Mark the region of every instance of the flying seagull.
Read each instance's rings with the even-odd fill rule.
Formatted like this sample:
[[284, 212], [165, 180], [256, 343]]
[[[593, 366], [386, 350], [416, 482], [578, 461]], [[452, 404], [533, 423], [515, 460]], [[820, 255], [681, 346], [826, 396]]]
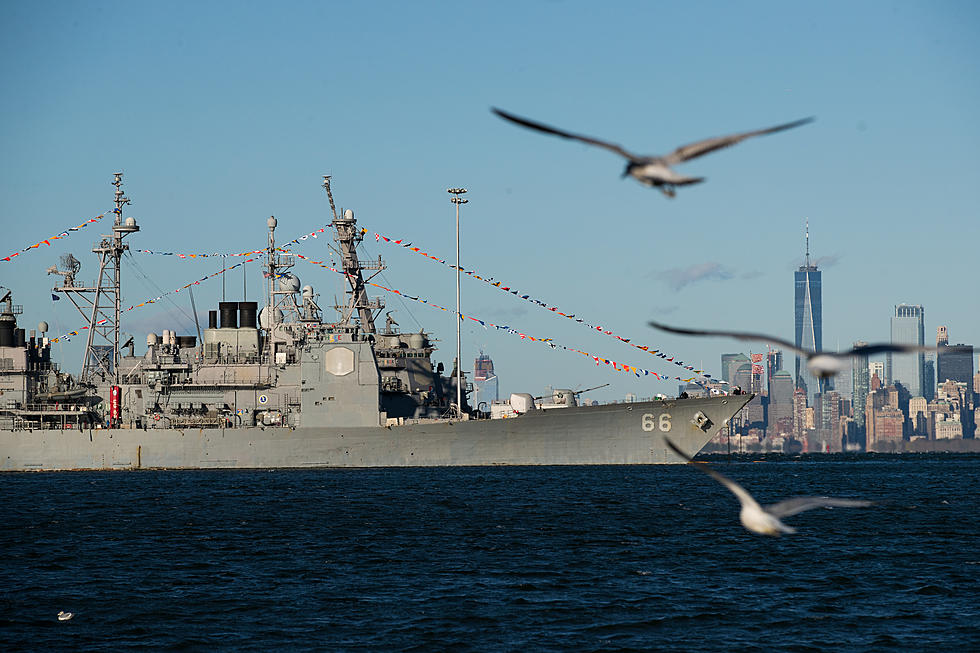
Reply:
[[814, 121], [811, 117], [768, 128], [706, 139], [677, 148], [674, 152], [664, 156], [647, 156], [634, 154], [615, 144], [590, 137], [564, 131], [511, 114], [496, 108], [492, 108], [493, 112], [502, 118], [525, 127], [607, 149], [626, 158], [628, 162], [622, 176], [632, 176], [643, 185], [660, 189], [667, 197], [675, 197], [675, 187], [698, 183], [704, 181], [704, 177], [686, 177], [678, 174], [669, 167], [738, 143], [748, 138], [772, 133], [796, 127]]
[[[772, 343], [797, 352], [806, 357], [808, 370], [815, 376], [822, 379], [832, 377], [846, 368], [847, 358], [858, 356], [868, 356], [883, 353], [898, 353], [903, 354], [930, 351], [937, 351], [937, 347], [910, 344], [892, 343], [868, 344], [855, 347], [849, 351], [841, 352], [817, 351], [801, 348], [790, 342], [773, 336], [761, 334], [715, 330], [702, 330], [674, 327], [653, 321], [648, 321], [650, 327], [677, 334], [700, 336], [722, 336], [745, 340], [754, 340]], [[945, 347], [942, 351], [957, 352], [967, 348], [953, 347]]]
[[703, 463], [695, 462], [666, 437], [663, 438], [672, 451], [698, 469], [706, 473], [729, 489], [738, 499], [741, 505], [739, 517], [743, 526], [750, 531], [761, 534], [778, 536], [782, 533], [792, 534], [797, 531], [781, 522], [781, 518], [820, 507], [866, 507], [874, 504], [869, 501], [825, 497], [799, 497], [766, 506], [762, 506], [740, 485]]

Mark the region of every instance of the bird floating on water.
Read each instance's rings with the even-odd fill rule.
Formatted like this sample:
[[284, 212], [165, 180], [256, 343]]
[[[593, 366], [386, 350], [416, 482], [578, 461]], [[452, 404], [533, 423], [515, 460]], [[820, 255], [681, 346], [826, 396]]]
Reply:
[[873, 505], [872, 501], [821, 497], [797, 497], [763, 507], [740, 485], [703, 463], [696, 462], [666, 437], [663, 437], [669, 448], [693, 466], [709, 475], [729, 489], [738, 499], [741, 505], [739, 516], [741, 524], [750, 531], [761, 534], [778, 536], [782, 533], [793, 534], [796, 530], [784, 524], [780, 519], [805, 511], [821, 507], [865, 507]]
[[[683, 335], [732, 337], [737, 339], [762, 341], [778, 345], [799, 353], [807, 358], [807, 369], [815, 376], [822, 379], [830, 378], [847, 368], [847, 359], [858, 356], [868, 356], [884, 353], [896, 353], [905, 354], [918, 352], [937, 351], [939, 347], [897, 343], [886, 343], [859, 345], [848, 351], [842, 352], [817, 351], [803, 348], [783, 339], [763, 334], [717, 330], [708, 330], [674, 327], [653, 321], [648, 321], [649, 326], [664, 331]], [[953, 352], [968, 351], [968, 347], [942, 347], [943, 351]]]
[[66, 621], [72, 619], [74, 615], [70, 612], [60, 611], [58, 612], [57, 617], [59, 621]]
[[658, 188], [668, 197], [675, 197], [675, 187], [694, 184], [704, 181], [705, 177], [686, 177], [675, 172], [669, 167], [738, 143], [748, 138], [772, 133], [796, 127], [814, 121], [811, 117], [768, 128], [706, 139], [679, 147], [671, 153], [663, 156], [634, 154], [615, 144], [587, 136], [571, 133], [514, 115], [496, 108], [492, 108], [493, 112], [502, 118], [528, 128], [593, 145], [609, 150], [626, 158], [628, 162], [622, 176], [631, 176], [645, 186]]

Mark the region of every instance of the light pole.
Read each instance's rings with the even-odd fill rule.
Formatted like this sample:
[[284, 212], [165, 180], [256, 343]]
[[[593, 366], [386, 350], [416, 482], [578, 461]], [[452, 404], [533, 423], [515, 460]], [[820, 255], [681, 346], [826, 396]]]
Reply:
[[462, 401], [461, 369], [462, 365], [461, 356], [461, 344], [460, 323], [462, 319], [460, 307], [460, 229], [459, 214], [460, 204], [469, 203], [467, 199], [459, 197], [468, 191], [464, 188], [451, 188], [446, 191], [452, 195], [451, 201], [456, 207], [456, 312], [457, 316], [456, 325], [456, 334], [457, 354], [456, 359], [457, 381], [457, 417], [462, 418]]

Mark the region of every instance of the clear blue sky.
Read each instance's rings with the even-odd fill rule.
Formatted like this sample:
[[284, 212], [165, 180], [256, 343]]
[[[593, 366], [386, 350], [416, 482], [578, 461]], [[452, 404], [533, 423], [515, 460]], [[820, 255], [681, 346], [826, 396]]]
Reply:
[[[368, 230], [406, 239], [443, 258], [455, 257], [454, 213], [444, 189], [459, 185], [470, 189], [463, 213], [463, 265], [628, 338], [667, 351], [718, 376], [720, 353], [746, 350], [737, 340], [672, 338], [644, 326], [650, 317], [685, 326], [757, 330], [793, 338], [793, 271], [803, 258], [803, 220], [810, 219], [811, 251], [823, 271], [824, 347], [887, 339], [895, 303], [924, 305], [927, 342], [944, 323], [953, 342], [980, 344], [980, 303], [977, 299], [980, 109], [980, 5], [973, 2], [682, 3], [506, 2], [483, 3], [7, 2], [0, 5], [3, 96], [0, 112], [2, 257], [111, 208], [111, 173], [121, 170], [141, 232], [127, 239], [131, 247], [186, 252], [240, 251], [264, 246], [267, 216], [278, 216], [280, 237], [292, 238], [330, 221], [320, 175], [333, 174], [335, 196]], [[494, 358], [504, 392], [614, 384], [596, 398], [676, 392], [677, 383], [622, 375], [565, 352], [466, 323], [463, 334], [465, 368], [481, 348]], [[490, 105], [655, 154], [701, 138], [816, 116], [813, 125], [743, 143], [678, 168], [709, 181], [680, 191], [673, 201], [620, 176], [622, 161], [609, 152], [518, 128], [491, 115]], [[621, 362], [674, 376], [680, 369], [465, 277], [462, 312]], [[89, 250], [101, 231], [93, 227], [0, 265], [0, 284], [14, 289], [27, 329], [46, 318], [54, 334], [83, 324], [67, 300], [52, 304], [45, 269], [67, 250], [83, 261], [82, 279], [94, 278], [97, 263]], [[384, 256], [389, 266], [380, 282], [450, 307], [456, 299], [453, 272], [413, 254], [370, 239], [366, 253]], [[127, 262], [123, 305], [135, 304], [216, 270], [215, 261], [182, 262], [137, 254]], [[123, 328], [143, 344], [147, 330], [193, 332], [185, 292], [174, 300], [127, 313]], [[424, 326], [442, 339], [436, 357], [451, 367], [455, 333], [451, 315], [385, 296], [404, 330]], [[329, 305], [341, 286], [331, 273], [300, 265], [296, 271]], [[222, 283], [214, 279], [196, 292], [200, 313], [217, 303]], [[54, 352], [69, 371], [81, 367], [78, 339]], [[228, 281], [228, 299], [241, 299], [241, 274]], [[323, 258], [323, 240], [296, 251]], [[260, 279], [254, 270], [248, 284], [254, 300]]]

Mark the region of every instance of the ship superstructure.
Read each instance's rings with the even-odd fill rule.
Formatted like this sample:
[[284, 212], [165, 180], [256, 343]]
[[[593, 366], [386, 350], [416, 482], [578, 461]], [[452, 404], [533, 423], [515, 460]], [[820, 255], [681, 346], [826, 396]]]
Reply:
[[91, 322], [113, 327], [95, 333], [113, 344], [94, 343], [91, 329], [82, 380], [78, 384], [51, 365], [48, 345], [8, 325], [16, 312], [9, 298], [0, 319], [0, 360], [4, 361], [0, 416], [0, 469], [72, 469], [425, 465], [649, 463], [673, 461], [660, 436], [669, 432], [685, 450], [696, 451], [749, 399], [748, 395], [579, 407], [571, 390], [556, 391], [551, 400], [539, 405], [531, 394], [513, 394], [506, 410], [473, 410], [467, 398], [474, 388], [460, 370], [447, 371], [433, 360], [434, 340], [425, 330], [403, 332], [388, 311], [383, 329], [374, 324], [385, 304], [368, 296], [364, 271], [382, 271], [383, 261], [361, 262], [356, 249], [363, 236], [351, 209], [336, 211], [328, 177], [323, 178], [332, 212], [333, 248], [346, 281], [346, 302], [338, 304], [336, 321], [325, 321], [313, 286], [303, 286], [293, 271], [296, 256], [276, 244], [277, 218], [269, 217], [261, 311], [258, 301], [219, 302], [200, 337], [167, 331], [147, 335], [144, 355], [119, 351], [120, 253], [125, 250], [122, 238], [139, 230], [132, 218], [122, 219], [121, 175], [115, 177], [117, 212], [113, 232], [93, 250], [100, 258], [100, 281], [92, 287], [78, 287], [70, 275], [55, 290], [70, 296], [95, 295], [87, 306]]

